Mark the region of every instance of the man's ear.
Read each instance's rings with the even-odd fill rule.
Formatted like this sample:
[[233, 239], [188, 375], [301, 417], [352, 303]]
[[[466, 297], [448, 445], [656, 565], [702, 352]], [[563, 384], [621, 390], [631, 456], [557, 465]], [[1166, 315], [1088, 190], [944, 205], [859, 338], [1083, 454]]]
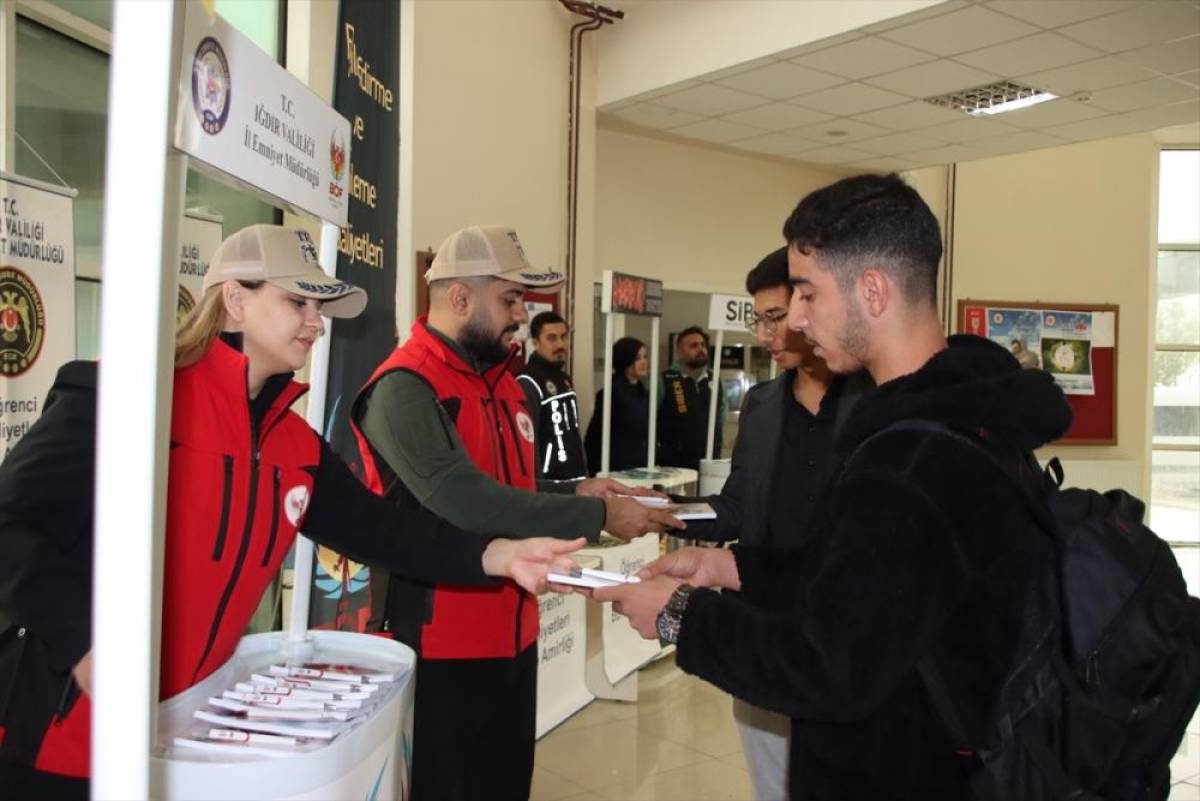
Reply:
[[864, 271], [858, 282], [859, 295], [862, 306], [871, 317], [880, 317], [889, 305], [894, 288], [887, 274], [877, 269], [871, 268]]
[[237, 281], [227, 281], [222, 284], [221, 289], [227, 324], [234, 324], [239, 328], [244, 324], [246, 313], [244, 304], [246, 291]]
[[472, 287], [467, 283], [463, 281], [455, 281], [447, 288], [447, 301], [450, 309], [457, 315], [465, 317], [469, 316], [472, 296]]

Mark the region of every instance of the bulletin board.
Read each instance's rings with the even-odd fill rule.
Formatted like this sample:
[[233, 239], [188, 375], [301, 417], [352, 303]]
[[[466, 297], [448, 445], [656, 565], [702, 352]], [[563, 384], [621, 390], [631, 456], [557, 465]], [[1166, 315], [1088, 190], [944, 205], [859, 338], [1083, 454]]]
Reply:
[[1009, 349], [1025, 368], [1048, 370], [1062, 389], [1073, 412], [1073, 423], [1059, 443], [1077, 445], [1117, 445], [1117, 351], [1119, 306], [1099, 304], [1064, 304], [1018, 301], [1000, 301], [959, 299], [957, 306], [957, 332], [985, 337]]

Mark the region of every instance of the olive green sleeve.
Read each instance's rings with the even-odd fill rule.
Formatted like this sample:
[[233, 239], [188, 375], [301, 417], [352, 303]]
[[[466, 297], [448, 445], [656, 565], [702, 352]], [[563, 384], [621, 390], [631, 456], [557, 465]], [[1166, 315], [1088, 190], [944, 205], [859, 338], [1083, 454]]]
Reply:
[[566, 538], [584, 536], [596, 541], [604, 522], [605, 508], [601, 499], [531, 492], [503, 484], [478, 469], [467, 453], [452, 421], [430, 386], [421, 377], [406, 371], [397, 371], [380, 378], [366, 399], [359, 426], [371, 445], [422, 505], [460, 528], [480, 532], [500, 533], [514, 537], [547, 536]]

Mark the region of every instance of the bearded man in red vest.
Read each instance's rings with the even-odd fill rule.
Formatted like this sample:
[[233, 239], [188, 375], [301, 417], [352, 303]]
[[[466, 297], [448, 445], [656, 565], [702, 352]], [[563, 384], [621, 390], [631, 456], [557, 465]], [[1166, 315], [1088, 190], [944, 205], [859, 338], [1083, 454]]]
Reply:
[[[517, 351], [512, 336], [528, 318], [523, 302], [525, 287], [551, 288], [565, 280], [560, 272], [532, 267], [514, 230], [503, 226], [476, 226], [457, 231], [443, 242], [426, 276], [430, 286], [430, 312], [414, 324], [410, 338], [381, 364], [357, 397], [351, 416], [363, 458], [367, 485], [400, 505], [420, 505], [464, 529], [515, 536], [598, 537], [601, 529], [623, 538], [684, 525], [669, 514], [615, 495], [634, 491], [610, 479], [588, 479], [571, 495], [536, 493], [535, 432], [524, 393], [508, 368]], [[389, 632], [418, 652], [411, 795], [422, 801], [446, 799], [523, 799], [529, 796], [534, 754], [538, 620], [538, 600], [511, 582], [489, 587], [415, 584], [383, 571], [372, 571], [372, 627]]]

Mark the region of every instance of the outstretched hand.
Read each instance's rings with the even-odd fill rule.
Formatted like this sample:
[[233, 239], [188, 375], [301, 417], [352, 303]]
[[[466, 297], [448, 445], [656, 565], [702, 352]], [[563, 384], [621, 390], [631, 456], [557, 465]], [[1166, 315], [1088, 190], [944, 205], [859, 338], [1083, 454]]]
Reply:
[[576, 564], [567, 554], [580, 549], [587, 542], [583, 537], [572, 540], [539, 537], [516, 540], [500, 538], [491, 541], [484, 552], [482, 561], [484, 570], [488, 575], [511, 579], [524, 589], [532, 593], [541, 594], [547, 590], [547, 575], [550, 571], [569, 572]]
[[696, 547], [692, 546], [673, 551], [645, 566], [637, 575], [644, 580], [659, 576], [669, 576], [699, 587], [719, 587], [740, 591], [741, 582], [733, 552], [725, 549]]
[[686, 524], [663, 509], [658, 509], [646, 506], [632, 499], [613, 496], [604, 498], [606, 515], [603, 529], [613, 535], [626, 541], [646, 533], [659, 533], [671, 530], [682, 530], [686, 528]]
[[606, 477], [593, 477], [581, 481], [576, 487], [575, 494], [580, 496], [599, 497], [606, 497], [614, 495], [642, 496], [646, 497], [667, 498], [665, 494], [649, 488], [628, 486], [614, 479]]

